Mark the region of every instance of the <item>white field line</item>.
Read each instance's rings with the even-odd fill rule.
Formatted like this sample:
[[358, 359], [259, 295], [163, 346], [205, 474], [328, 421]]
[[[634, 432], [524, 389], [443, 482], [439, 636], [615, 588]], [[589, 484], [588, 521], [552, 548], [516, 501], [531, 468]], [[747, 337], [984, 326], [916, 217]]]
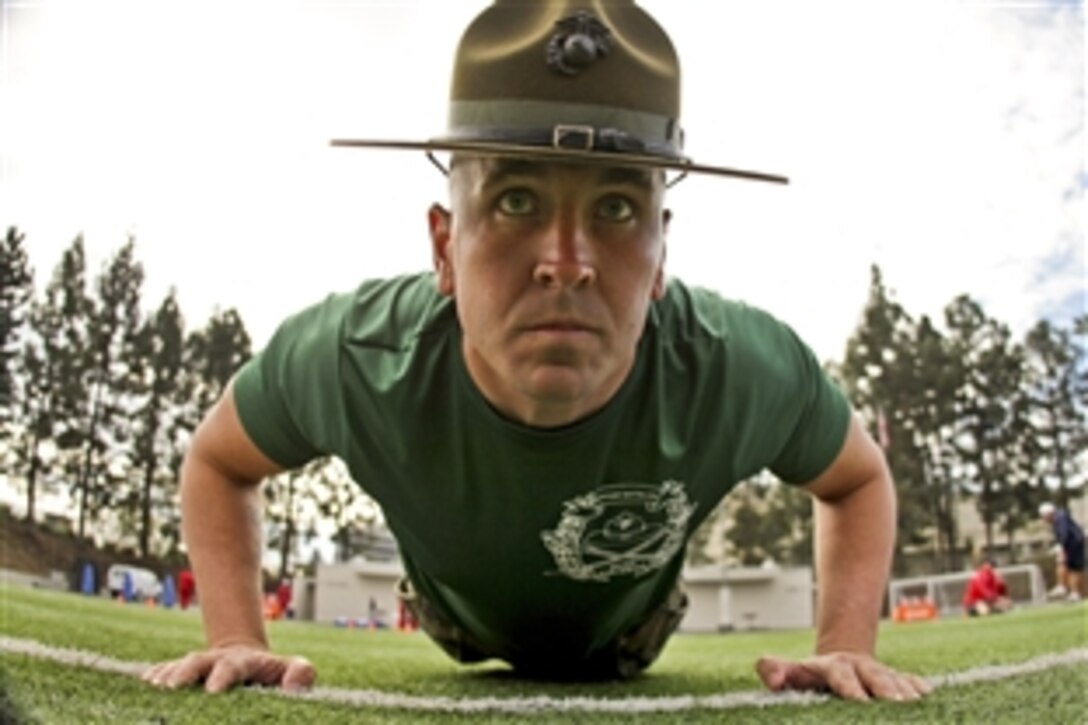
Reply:
[[[692, 710], [724, 710], [750, 706], [765, 707], [788, 705], [807, 705], [829, 701], [831, 696], [815, 693], [754, 691], [725, 693], [721, 695], [611, 698], [538, 696], [501, 698], [493, 697], [461, 698], [423, 696], [373, 690], [351, 690], [336, 688], [316, 687], [309, 691], [295, 693], [269, 688], [256, 691], [289, 698], [365, 707], [439, 712], [524, 714], [556, 712], [615, 713], [656, 713]], [[1017, 664], [988, 666], [924, 678], [934, 687], [957, 686], [1004, 679], [1040, 672], [1058, 667], [1088, 662], [1088, 648], [1075, 648], [1062, 653], [1047, 654]], [[117, 660], [100, 654], [50, 646], [31, 640], [0, 636], [0, 651], [24, 655], [115, 674], [138, 677], [149, 667], [149, 663]]]

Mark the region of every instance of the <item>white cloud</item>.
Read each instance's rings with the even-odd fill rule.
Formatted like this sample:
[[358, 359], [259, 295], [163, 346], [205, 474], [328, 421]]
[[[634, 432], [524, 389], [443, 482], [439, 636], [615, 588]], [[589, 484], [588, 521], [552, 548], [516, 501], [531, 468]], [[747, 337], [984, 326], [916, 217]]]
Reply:
[[[960, 291], [979, 297], [989, 312], [1023, 329], [1072, 283], [1069, 275], [1038, 286], [1033, 270], [1048, 251], [1075, 238], [1084, 286], [1081, 204], [1062, 199], [1066, 183], [1082, 168], [1083, 35], [1079, 8], [1018, 10], [978, 4], [775, 3], [715, 6], [718, 11], [680, 28], [681, 49], [707, 49], [686, 55], [689, 98], [686, 109], [692, 146], [726, 162], [732, 154], [751, 166], [762, 163], [794, 177], [789, 193], [776, 195], [722, 188], [720, 205], [703, 201], [680, 216], [696, 215], [686, 230], [699, 246], [681, 259], [691, 276], [774, 309], [798, 327], [823, 356], [838, 356], [864, 302], [868, 265], [876, 261], [911, 312], [935, 316]], [[717, 264], [705, 265], [708, 244], [712, 252]], [[692, 104], [691, 87], [705, 91]], [[718, 95], [704, 93], [714, 86], [724, 90]], [[727, 118], [719, 128], [707, 122]]]
[[[1021, 328], [1085, 284], [1080, 187], [1070, 200], [1065, 194], [1083, 171], [1083, 17], [1079, 5], [1011, 7], [977, 3], [702, 3], [644, 0], [679, 46], [685, 73], [685, 119], [690, 151], [698, 160], [790, 174], [789, 188], [692, 178], [676, 188], [669, 260], [673, 274], [767, 307], [795, 325], [824, 358], [838, 356], [865, 299], [869, 263], [878, 262], [909, 311], [934, 315], [960, 291], [979, 297], [989, 312]], [[0, 192], [0, 224], [23, 227], [41, 280], [77, 232], [85, 230], [92, 257], [99, 260], [134, 233], [147, 268], [149, 307], [176, 283], [191, 324], [200, 323], [214, 304], [239, 307], [259, 344], [282, 317], [331, 290], [349, 288], [362, 278], [424, 268], [430, 263], [423, 216], [428, 202], [444, 196], [444, 182], [419, 155], [329, 149], [327, 139], [347, 135], [428, 136], [443, 125], [446, 84], [457, 33], [484, 2], [140, 3], [113, 2], [4, 5], [3, 76], [0, 142], [5, 167]], [[1068, 260], [1042, 277], [1045, 260]]]

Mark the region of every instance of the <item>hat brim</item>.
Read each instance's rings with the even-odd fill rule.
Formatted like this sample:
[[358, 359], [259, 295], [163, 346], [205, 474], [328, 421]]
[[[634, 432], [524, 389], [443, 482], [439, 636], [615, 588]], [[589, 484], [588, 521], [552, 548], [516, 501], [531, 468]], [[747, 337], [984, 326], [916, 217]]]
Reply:
[[459, 153], [490, 156], [537, 159], [549, 161], [561, 161], [641, 168], [651, 168], [676, 171], [685, 174], [697, 173], [779, 184], [789, 184], [788, 177], [756, 171], [698, 164], [685, 159], [671, 159], [655, 156], [539, 146], [470, 141], [431, 140], [418, 142], [407, 141], [351, 139], [333, 139], [330, 144], [336, 147], [348, 147]]

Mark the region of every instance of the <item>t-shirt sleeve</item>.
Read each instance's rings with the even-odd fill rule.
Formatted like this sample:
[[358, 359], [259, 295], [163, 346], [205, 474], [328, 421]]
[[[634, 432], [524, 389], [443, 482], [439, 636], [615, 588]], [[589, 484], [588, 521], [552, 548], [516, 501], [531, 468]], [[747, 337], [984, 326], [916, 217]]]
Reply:
[[816, 478], [829, 467], [842, 449], [851, 420], [851, 407], [845, 395], [820, 366], [811, 350], [791, 332], [799, 359], [797, 390], [798, 415], [794, 426], [780, 453], [770, 468], [777, 476], [790, 483], [806, 483]]
[[745, 348], [739, 373], [749, 422], [743, 433], [751, 440], [751, 449], [762, 450], [767, 459], [763, 464], [786, 483], [800, 484], [810, 482], [828, 468], [842, 448], [851, 417], [851, 406], [843, 393], [821, 367], [810, 348], [786, 325], [766, 314], [756, 312], [750, 321], [755, 329], [753, 337], [757, 342]]
[[295, 468], [330, 452], [324, 422], [335, 418], [335, 412], [328, 407], [340, 405], [336, 381], [343, 300], [335, 296], [288, 319], [281, 325], [265, 348], [241, 368], [233, 383], [234, 401], [243, 427], [251, 439], [266, 456], [285, 468]]

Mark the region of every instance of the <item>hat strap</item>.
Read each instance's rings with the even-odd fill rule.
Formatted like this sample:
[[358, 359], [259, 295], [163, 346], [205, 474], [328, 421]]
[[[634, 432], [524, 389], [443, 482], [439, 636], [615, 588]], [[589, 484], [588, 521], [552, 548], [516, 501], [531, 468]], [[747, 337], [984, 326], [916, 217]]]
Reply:
[[676, 120], [657, 114], [594, 104], [570, 104], [541, 101], [492, 100], [488, 101], [452, 101], [450, 107], [447, 139], [457, 141], [494, 142], [590, 151], [651, 155], [676, 160], [682, 159], [682, 132]]

